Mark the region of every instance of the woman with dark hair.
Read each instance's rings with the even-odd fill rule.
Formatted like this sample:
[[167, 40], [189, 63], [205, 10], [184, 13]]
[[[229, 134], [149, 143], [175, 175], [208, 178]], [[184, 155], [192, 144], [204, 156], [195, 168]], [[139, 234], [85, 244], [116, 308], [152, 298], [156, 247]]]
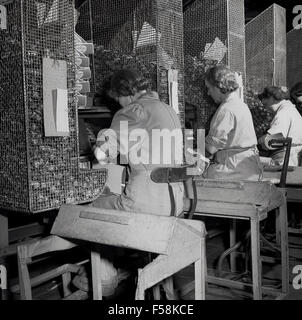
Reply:
[[[151, 213], [161, 215], [169, 215], [171, 210], [170, 198], [167, 185], [157, 184], [150, 179], [150, 172], [156, 167], [165, 165], [170, 166], [180, 165], [183, 159], [182, 131], [179, 119], [174, 109], [159, 100], [158, 94], [150, 90], [149, 82], [136, 70], [125, 69], [118, 72], [112, 77], [111, 82], [110, 95], [123, 107], [115, 114], [110, 128], [99, 132], [97, 139], [97, 146], [95, 153], [98, 160], [114, 162], [119, 153], [121, 164], [129, 164], [130, 175], [129, 180], [124, 192], [120, 195], [102, 195], [91, 204], [91, 206], [121, 210]], [[178, 202], [178, 212], [182, 212], [182, 187], [179, 183], [174, 185], [175, 196]], [[166, 134], [163, 138], [163, 143], [167, 141], [167, 145], [161, 145], [160, 134]]]
[[296, 105], [296, 107], [302, 117], [302, 82], [298, 82], [292, 87], [290, 91], [290, 95], [292, 103]]
[[[269, 87], [266, 87], [263, 92], [258, 96], [264, 106], [269, 108], [275, 112], [275, 115], [266, 134], [261, 137], [258, 142], [266, 150], [266, 142], [270, 135], [277, 134], [282, 134], [283, 138], [292, 137], [292, 144], [289, 162], [289, 165], [294, 166], [299, 166], [299, 155], [302, 149], [302, 117], [289, 99], [289, 93], [287, 87], [278, 87], [273, 86]], [[282, 165], [284, 160], [285, 150], [281, 149], [273, 152], [271, 157], [275, 164]]]
[[[89, 205], [94, 207], [119, 210], [170, 216], [172, 209], [168, 184], [161, 184], [155, 183], [150, 179], [151, 170], [157, 167], [182, 165], [183, 159], [183, 141], [180, 121], [174, 109], [159, 100], [158, 94], [150, 90], [149, 82], [136, 70], [125, 69], [118, 72], [111, 79], [110, 95], [123, 107], [115, 114], [110, 129], [99, 131], [95, 155], [100, 163], [114, 162], [118, 154], [120, 155], [120, 164], [127, 164], [129, 171], [128, 181], [122, 194], [107, 193], [101, 195]], [[103, 296], [113, 295], [118, 284], [125, 276], [123, 272], [119, 272], [112, 263], [112, 257], [102, 254], [102, 278]], [[183, 211], [183, 192], [184, 188], [182, 183], [171, 183], [175, 201], [177, 214]], [[84, 282], [78, 276], [74, 283], [79, 287], [79, 283]]]
[[257, 140], [251, 114], [249, 108], [240, 98], [238, 92], [239, 85], [235, 73], [225, 66], [219, 65], [208, 70], [206, 74], [205, 83], [208, 93], [219, 106], [211, 121], [209, 133], [206, 138], [206, 151], [214, 158], [214, 163], [208, 168], [206, 177], [214, 179], [247, 180], [259, 180], [262, 173], [262, 168], [257, 148]]

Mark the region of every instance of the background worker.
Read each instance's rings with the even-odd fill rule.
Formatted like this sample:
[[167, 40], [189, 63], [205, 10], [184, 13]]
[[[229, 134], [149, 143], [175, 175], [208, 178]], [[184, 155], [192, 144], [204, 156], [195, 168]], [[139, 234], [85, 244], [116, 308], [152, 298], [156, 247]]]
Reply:
[[257, 147], [257, 141], [251, 113], [247, 105], [239, 98], [238, 91], [239, 85], [236, 79], [236, 74], [227, 67], [220, 65], [209, 69], [206, 74], [205, 83], [208, 93], [219, 106], [211, 121], [209, 133], [206, 137], [206, 152], [213, 157], [214, 163], [209, 166], [206, 174], [206, 178], [217, 179], [240, 180], [259, 180], [262, 173], [262, 168]]
[[[264, 106], [271, 109], [275, 114], [275, 115], [266, 134], [261, 137], [258, 142], [263, 147], [261, 148], [266, 149], [266, 142], [269, 135], [282, 134], [283, 138], [292, 137], [292, 145], [290, 154], [289, 165], [294, 166], [299, 166], [299, 155], [302, 149], [302, 118], [295, 106], [289, 99], [289, 93], [287, 87], [279, 87], [271, 86], [265, 88], [263, 92], [258, 96]], [[271, 157], [275, 165], [282, 165], [284, 160], [285, 150], [283, 148], [272, 152]]]

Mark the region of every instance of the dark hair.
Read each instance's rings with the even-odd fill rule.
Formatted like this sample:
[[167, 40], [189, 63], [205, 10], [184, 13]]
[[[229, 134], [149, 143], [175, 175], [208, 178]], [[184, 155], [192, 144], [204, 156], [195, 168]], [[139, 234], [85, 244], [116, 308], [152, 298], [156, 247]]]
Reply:
[[112, 76], [110, 84], [110, 90], [109, 95], [114, 98], [125, 96], [134, 95], [136, 92], [144, 90], [149, 90], [150, 86], [149, 82], [139, 71], [132, 69], [124, 69], [117, 72]]
[[296, 97], [302, 96], [302, 82], [300, 82], [296, 83], [291, 89], [290, 92], [290, 96], [293, 103], [295, 104], [297, 103], [296, 99], [298, 98]]
[[214, 86], [220, 89], [220, 90], [223, 94], [235, 91], [239, 86], [239, 85], [236, 78], [235, 72], [234, 72], [226, 66], [224, 65], [220, 65], [213, 67], [209, 68], [206, 72], [205, 79]]
[[289, 93], [287, 88], [286, 87], [282, 87], [270, 86], [269, 87], [265, 87], [263, 92], [262, 93], [258, 95], [258, 97], [260, 100], [267, 99], [271, 97], [273, 97], [276, 101], [280, 101], [285, 99], [289, 99]]

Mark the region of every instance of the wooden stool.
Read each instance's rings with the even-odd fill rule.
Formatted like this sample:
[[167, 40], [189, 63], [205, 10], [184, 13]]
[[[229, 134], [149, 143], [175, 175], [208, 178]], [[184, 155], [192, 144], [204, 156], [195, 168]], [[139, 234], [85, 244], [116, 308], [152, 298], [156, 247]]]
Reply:
[[77, 292], [73, 295], [69, 289], [69, 285], [71, 281], [71, 273], [77, 273], [80, 268], [80, 264], [65, 264], [42, 274], [35, 277], [31, 278], [28, 266], [32, 261], [32, 258], [37, 257], [43, 254], [58, 251], [67, 250], [75, 247], [76, 244], [56, 236], [50, 236], [45, 238], [32, 241], [17, 247], [17, 254], [19, 278], [19, 284], [11, 288], [12, 293], [20, 291], [21, 300], [32, 300], [32, 288], [46, 282], [59, 276], [62, 276], [64, 297], [67, 299], [83, 299], [87, 298], [87, 293], [83, 292]]
[[[203, 222], [148, 214], [135, 213], [123, 211], [103, 209], [73, 205], [63, 205], [60, 210], [50, 233], [70, 239], [79, 239], [95, 243], [150, 252], [158, 255], [154, 260], [139, 271], [135, 299], [142, 301], [145, 297], [145, 291], [171, 276], [186, 267], [194, 263], [195, 269], [195, 299], [205, 299], [205, 282], [206, 270], [205, 247], [205, 228]], [[100, 257], [101, 252], [92, 252], [91, 258], [92, 266], [93, 299], [97, 300], [102, 299], [102, 287], [100, 266], [101, 262]]]

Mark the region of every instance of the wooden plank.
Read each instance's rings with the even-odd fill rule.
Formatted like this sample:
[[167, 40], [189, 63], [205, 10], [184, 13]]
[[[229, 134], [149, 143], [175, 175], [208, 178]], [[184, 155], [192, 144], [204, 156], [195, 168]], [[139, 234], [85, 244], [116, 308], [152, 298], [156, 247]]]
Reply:
[[[219, 278], [214, 276], [208, 276], [206, 279], [207, 282], [215, 285], [222, 286], [246, 291], [251, 290], [253, 285], [250, 283], [242, 282], [223, 278]], [[283, 295], [280, 290], [268, 287], [262, 286], [262, 292], [265, 294], [269, 294], [277, 297], [275, 298], [277, 299], [281, 297], [284, 297], [284, 293]]]
[[0, 249], [7, 247], [9, 244], [8, 227], [8, 219], [6, 215], [0, 213]]
[[15, 241], [24, 239], [30, 237], [38, 235], [40, 235], [45, 232], [46, 227], [45, 226], [38, 223], [33, 223], [31, 224], [30, 224], [14, 228], [11, 228], [7, 231], [9, 231], [9, 243], [15, 242]]
[[4, 248], [0, 249], [0, 258], [4, 258], [9, 256], [17, 254], [17, 247], [24, 244], [32, 243], [38, 240], [39, 239], [41, 239], [41, 237], [36, 237], [38, 238], [28, 240], [21, 242], [16, 243], [8, 246]]
[[30, 279], [29, 273], [26, 261], [23, 259], [27, 257], [27, 253], [26, 248], [25, 246], [18, 246], [17, 251], [17, 255], [18, 269], [20, 288], [20, 292], [21, 300], [32, 300], [32, 293]]
[[[287, 177], [286, 181], [287, 185], [292, 186], [302, 186], [302, 167], [294, 167], [294, 170], [292, 171], [288, 171], [287, 173]], [[263, 180], [266, 181], [272, 181], [277, 184], [280, 182], [280, 178], [281, 172], [266, 172], [266, 170], [263, 174]]]
[[64, 239], [60, 237], [54, 236], [53, 235], [42, 239], [30, 241], [30, 242], [26, 244], [22, 244], [21, 246], [25, 246], [26, 254], [23, 258], [25, 259], [30, 258], [46, 253], [70, 249], [77, 246], [76, 244]]
[[251, 204], [247, 204], [232, 202], [215, 201], [203, 200], [198, 200], [197, 203], [195, 212], [198, 213], [205, 213], [218, 214], [224, 216], [232, 216], [251, 217], [255, 217], [257, 214], [256, 206], [255, 206]]
[[[195, 214], [196, 215], [200, 215], [226, 218], [237, 219], [241, 219], [246, 220], [252, 217], [257, 217], [261, 221], [266, 219], [269, 208], [264, 207], [260, 207], [249, 204], [236, 203], [215, 201], [204, 201], [206, 200], [200, 201], [198, 199]], [[190, 208], [190, 199], [184, 197], [184, 204], [183, 208], [184, 212], [188, 212]]]
[[[278, 200], [278, 196], [273, 196], [274, 194], [278, 195], [279, 192], [275, 185], [269, 182], [243, 181], [228, 181], [206, 180], [208, 179], [199, 180], [200, 178], [195, 179], [196, 182], [198, 198], [200, 200], [208, 200], [225, 202], [248, 203], [256, 205], [267, 206], [272, 199], [277, 202], [275, 205], [278, 206]], [[193, 195], [192, 185], [189, 181], [186, 185], [186, 196], [192, 199]]]
[[[30, 281], [31, 287], [35, 287], [54, 278], [64, 274], [74, 272], [72, 273], [77, 273], [80, 267], [81, 266], [70, 264], [65, 264], [65, 265], [58, 267], [39, 275], [34, 277], [30, 278]], [[11, 286], [10, 289], [11, 292], [18, 292], [20, 289], [20, 285], [16, 284], [18, 285]]]
[[[95, 208], [91, 207], [87, 207], [87, 211], [102, 215], [111, 215], [113, 221], [116, 217], [118, 222], [122, 217], [128, 220], [128, 225], [106, 221], [93, 220], [80, 218], [80, 213], [84, 211], [84, 206], [69, 205], [65, 205], [61, 207], [52, 229], [50, 233], [59, 235], [63, 237], [78, 239], [109, 245], [128, 248], [157, 253], [167, 254], [174, 228], [177, 218], [160, 216], [148, 214], [141, 214], [130, 212]], [[189, 226], [195, 226], [195, 230], [200, 230], [200, 221], [186, 220], [183, 219], [184, 223]]]
[[81, 212], [80, 213], [79, 217], [84, 219], [88, 219], [106, 222], [120, 224], [124, 225], [128, 225], [129, 223], [129, 218], [127, 217], [120, 216], [115, 216], [111, 214], [106, 214], [94, 212], [90, 212], [86, 210]]

